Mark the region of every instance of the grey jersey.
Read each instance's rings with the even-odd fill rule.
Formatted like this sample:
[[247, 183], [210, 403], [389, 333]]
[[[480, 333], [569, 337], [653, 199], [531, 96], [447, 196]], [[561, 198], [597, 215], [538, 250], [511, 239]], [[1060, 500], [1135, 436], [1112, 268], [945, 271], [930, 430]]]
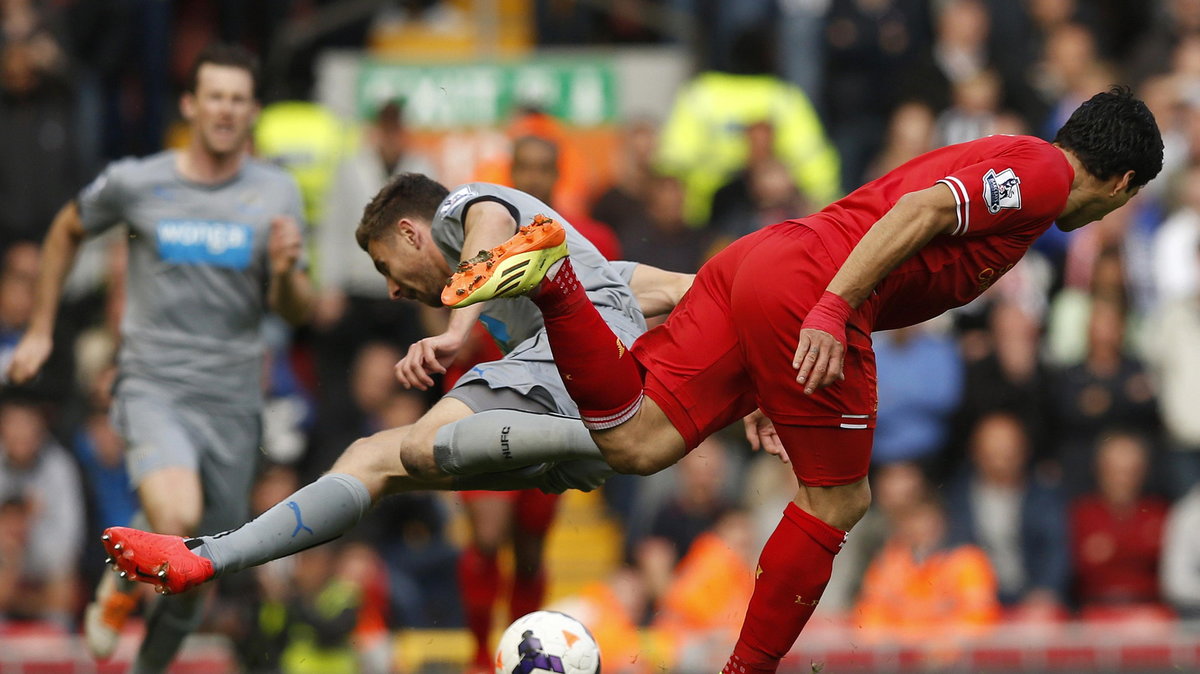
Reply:
[[[495, 201], [509, 208], [519, 226], [528, 225], [536, 214], [543, 214], [561, 223], [567, 231], [567, 242], [574, 270], [592, 302], [603, 313], [614, 311], [631, 320], [644, 331], [645, 322], [636, 299], [623, 277], [584, 236], [545, 203], [518, 190], [488, 183], [471, 183], [459, 187], [452, 191], [439, 207], [432, 222], [432, 237], [453, 269], [461, 259], [464, 240], [463, 216], [472, 204], [486, 200]], [[505, 351], [510, 351], [522, 342], [536, 334], [543, 326], [542, 314], [528, 298], [521, 298], [492, 301], [485, 304], [481, 320]]]
[[129, 258], [126, 307], [122, 325], [123, 341], [119, 364], [122, 377], [135, 377], [162, 384], [179, 400], [218, 407], [256, 405], [261, 402], [262, 346], [260, 327], [265, 311], [269, 274], [267, 247], [271, 218], [285, 214], [303, 222], [300, 192], [291, 177], [277, 167], [247, 158], [235, 178], [213, 185], [192, 183], [178, 173], [175, 152], [165, 152], [145, 158], [116, 161], [80, 193], [78, 202], [84, 228], [91, 235], [123, 222], [129, 227]]

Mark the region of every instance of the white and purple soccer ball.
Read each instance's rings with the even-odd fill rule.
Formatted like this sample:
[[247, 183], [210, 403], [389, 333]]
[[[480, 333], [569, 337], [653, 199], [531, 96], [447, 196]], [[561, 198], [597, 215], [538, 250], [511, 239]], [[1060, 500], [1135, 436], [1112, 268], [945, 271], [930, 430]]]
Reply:
[[568, 615], [552, 611], [536, 611], [515, 620], [505, 631], [500, 638], [495, 659], [495, 674], [600, 674], [600, 651], [594, 639], [584, 625]]

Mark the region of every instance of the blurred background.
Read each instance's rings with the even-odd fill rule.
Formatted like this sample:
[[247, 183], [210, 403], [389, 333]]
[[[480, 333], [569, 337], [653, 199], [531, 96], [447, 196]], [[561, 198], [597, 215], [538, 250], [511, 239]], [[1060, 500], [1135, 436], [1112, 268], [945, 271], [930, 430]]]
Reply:
[[[926, 150], [999, 132], [1049, 137], [1081, 101], [1117, 82], [1131, 86], [1155, 113], [1166, 144], [1165, 170], [1129, 206], [1069, 237], [1053, 229], [978, 301], [926, 325], [875, 335], [880, 387], [871, 512], [850, 537], [816, 617], [785, 664], [785, 671], [1195, 671], [1200, 668], [1200, 370], [1200, 0], [1, 0], [0, 16], [0, 361], [5, 365], [29, 317], [42, 239], [56, 210], [113, 158], [149, 154], [187, 141], [176, 103], [193, 56], [211, 40], [240, 42], [264, 62], [263, 103], [253, 152], [290, 170], [304, 191], [312, 270], [321, 292], [314, 322], [301, 330], [272, 329], [262, 382], [269, 399], [254, 506], [259, 512], [321, 473], [357, 436], [414, 421], [436, 397], [399, 389], [391, 367], [413, 341], [442, 328], [438, 312], [386, 301], [385, 287], [351, 237], [362, 208], [389, 171], [424, 171], [449, 186], [475, 180], [512, 184], [547, 199], [610, 255], [688, 273], [737, 236], [811, 212]], [[565, 495], [546, 543], [547, 602], [587, 622], [603, 646], [606, 673], [711, 671], [729, 654], [749, 595], [757, 553], [796, 488], [790, 469], [749, 450], [738, 426], [708, 440], [676, 467], [649, 478], [615, 478], [599, 493]], [[120, 234], [91, 241], [70, 281], [49, 368], [32, 387], [0, 394], [0, 672], [119, 672], [134, 652], [139, 626], [132, 626], [114, 661], [98, 666], [86, 656], [78, 636], [80, 615], [103, 568], [100, 529], [127, 523], [136, 503], [124, 471], [122, 442], [107, 419], [123, 293], [124, 251]], [[348, 538], [222, 581], [204, 626], [173, 671], [335, 672], [304, 654], [320, 649], [346, 671], [461, 672], [472, 650], [455, 570], [471, 533], [458, 495], [422, 494], [389, 499]], [[503, 584], [492, 620], [499, 629], [509, 622]]]

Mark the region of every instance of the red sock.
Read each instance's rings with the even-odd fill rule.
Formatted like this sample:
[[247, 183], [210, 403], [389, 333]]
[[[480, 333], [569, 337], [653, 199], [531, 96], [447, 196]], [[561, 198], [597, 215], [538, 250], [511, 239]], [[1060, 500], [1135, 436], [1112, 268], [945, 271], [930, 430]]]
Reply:
[[593, 430], [610, 428], [624, 422], [636, 412], [641, 402], [643, 384], [640, 371], [626, 347], [605, 322], [577, 279], [568, 257], [552, 279], [547, 276], [532, 299], [541, 309], [556, 363], [567, 390], [578, 407], [585, 426]]
[[510, 621], [537, 610], [542, 606], [546, 588], [546, 579], [544, 571], [540, 570], [534, 574], [520, 573], [516, 574], [513, 580], [513, 585], [509, 608], [509, 617]]
[[489, 557], [482, 555], [474, 545], [465, 548], [459, 560], [458, 567], [459, 584], [465, 611], [467, 625], [476, 642], [475, 664], [486, 666], [491, 665], [491, 655], [487, 645], [492, 622], [492, 611], [498, 592], [500, 581], [496, 556]]
[[834, 556], [840, 549], [846, 534], [805, 512], [793, 503], [788, 505], [780, 523], [764, 547], [760, 557], [755, 587], [739, 639], [729, 660], [722, 672], [726, 674], [755, 674], [776, 672], [782, 658], [791, 648], [813, 611], [830, 578]]

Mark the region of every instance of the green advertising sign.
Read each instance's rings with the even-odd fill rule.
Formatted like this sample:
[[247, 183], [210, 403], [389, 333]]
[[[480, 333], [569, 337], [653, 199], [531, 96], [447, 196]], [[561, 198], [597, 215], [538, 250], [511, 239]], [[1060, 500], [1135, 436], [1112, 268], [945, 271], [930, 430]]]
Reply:
[[406, 101], [406, 121], [415, 127], [444, 128], [499, 125], [506, 121], [515, 106], [532, 104], [573, 125], [586, 127], [615, 121], [617, 108], [615, 67], [607, 59], [541, 59], [515, 63], [484, 63], [449, 65], [411, 65], [369, 60], [362, 64], [356, 88], [356, 109], [360, 118], [368, 118], [384, 101], [401, 98]]

